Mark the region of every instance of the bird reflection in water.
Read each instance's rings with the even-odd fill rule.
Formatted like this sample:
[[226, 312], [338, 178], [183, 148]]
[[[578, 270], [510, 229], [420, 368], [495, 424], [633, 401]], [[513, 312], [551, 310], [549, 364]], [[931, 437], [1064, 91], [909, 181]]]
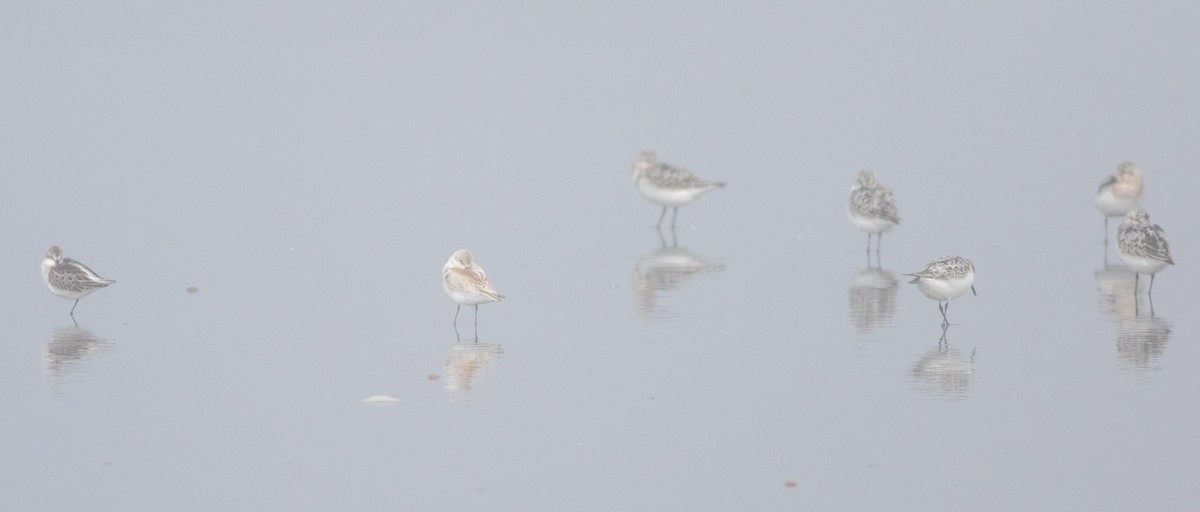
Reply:
[[48, 334], [43, 353], [43, 363], [46, 374], [54, 382], [60, 382], [70, 374], [80, 371], [82, 362], [96, 354], [109, 350], [112, 344], [109, 340], [99, 337], [87, 329], [76, 325], [72, 325], [54, 329]]
[[479, 343], [478, 338], [463, 339], [456, 334], [456, 342], [449, 348], [444, 364], [444, 369], [447, 391], [456, 392], [467, 392], [471, 391], [476, 381], [485, 376], [490, 366], [503, 356], [504, 350], [500, 344]]
[[935, 395], [951, 398], [964, 398], [968, 396], [974, 380], [974, 350], [968, 355], [950, 347], [947, 337], [948, 325], [943, 325], [937, 347], [926, 352], [915, 364], [912, 371], [915, 382], [924, 390]]
[[1164, 352], [1172, 331], [1172, 322], [1155, 315], [1153, 297], [1147, 294], [1138, 294], [1136, 289], [1144, 287], [1135, 282], [1133, 271], [1121, 265], [1107, 265], [1094, 273], [1100, 310], [1114, 321], [1116, 347], [1119, 361], [1128, 368], [1139, 372], [1152, 368]]
[[848, 292], [849, 296], [849, 313], [851, 323], [861, 335], [870, 333], [890, 322], [896, 312], [896, 296], [899, 282], [894, 273], [882, 269], [882, 265], [876, 252], [876, 266], [872, 266], [871, 252], [867, 251], [868, 266], [852, 275]]
[[632, 285], [635, 297], [635, 311], [639, 316], [654, 317], [662, 313], [662, 309], [657, 304], [660, 293], [670, 291], [681, 287], [697, 275], [722, 271], [725, 265], [718, 263], [712, 263], [697, 255], [685, 247], [679, 246], [674, 228], [670, 227], [671, 241], [669, 247], [661, 229], [658, 230], [661, 248], [639, 258], [634, 269]]

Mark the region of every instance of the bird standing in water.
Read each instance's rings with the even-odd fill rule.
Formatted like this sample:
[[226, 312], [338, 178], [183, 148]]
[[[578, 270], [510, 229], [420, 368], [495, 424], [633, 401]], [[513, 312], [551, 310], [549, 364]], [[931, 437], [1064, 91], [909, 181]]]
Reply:
[[62, 298], [75, 301], [69, 313], [73, 318], [73, 312], [80, 299], [97, 290], [108, 286], [116, 281], [103, 278], [82, 263], [72, 259], [64, 257], [61, 249], [57, 246], [51, 246], [48, 251], [42, 263], [42, 273], [44, 281], [52, 293]]

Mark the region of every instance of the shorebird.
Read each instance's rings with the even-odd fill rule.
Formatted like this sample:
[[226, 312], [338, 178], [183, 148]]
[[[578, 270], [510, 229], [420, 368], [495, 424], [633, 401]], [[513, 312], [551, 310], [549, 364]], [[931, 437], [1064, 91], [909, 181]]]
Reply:
[[1108, 230], [1108, 221], [1109, 217], [1123, 216], [1134, 208], [1140, 207], [1143, 201], [1144, 193], [1143, 181], [1141, 172], [1137, 165], [1132, 162], [1123, 162], [1118, 167], [1117, 171], [1102, 183], [1096, 193], [1095, 202], [1096, 206], [1105, 217], [1106, 241]]
[[1117, 238], [1118, 251], [1121, 258], [1129, 268], [1135, 272], [1135, 294], [1137, 289], [1138, 275], [1143, 272], [1151, 275], [1151, 283], [1146, 294], [1151, 293], [1156, 273], [1175, 263], [1170, 254], [1168, 241], [1164, 231], [1159, 225], [1151, 224], [1149, 214], [1143, 208], [1135, 208], [1126, 214], [1118, 229]]
[[869, 252], [872, 233], [878, 235], [876, 250], [880, 248], [882, 234], [895, 226], [900, 222], [894, 196], [891, 190], [877, 181], [872, 171], [864, 169], [860, 171], [855, 182], [851, 188], [847, 213], [852, 224], [858, 229], [867, 233], [868, 237], [867, 249]]
[[42, 273], [44, 281], [52, 293], [62, 298], [75, 301], [69, 313], [73, 318], [73, 312], [80, 299], [97, 290], [106, 287], [115, 282], [101, 277], [81, 262], [63, 256], [62, 250], [57, 246], [51, 246], [48, 251], [42, 263]]
[[443, 268], [443, 286], [448, 296], [458, 304], [454, 320], [455, 326], [462, 305], [475, 306], [475, 320], [477, 325], [478, 311], [478, 305], [489, 302], [501, 301], [505, 297], [493, 289], [489, 279], [482, 267], [475, 263], [473, 255], [466, 249], [456, 251], [448, 260]]
[[[970, 260], [957, 256], [946, 256], [935, 260], [924, 267], [921, 271], [904, 275], [915, 277], [909, 284], [916, 283], [921, 292], [929, 298], [938, 301], [939, 309], [943, 316], [943, 323], [948, 324], [947, 314], [950, 300], [959, 296], [969, 289], [976, 294], [973, 284], [975, 276], [975, 267]], [[945, 307], [941, 304], [945, 300]]]
[[633, 168], [633, 178], [639, 192], [649, 200], [663, 206], [662, 212], [656, 226], [660, 227], [668, 207], [674, 207], [674, 212], [671, 226], [675, 225], [679, 206], [687, 205], [703, 194], [714, 189], [724, 187], [726, 183], [709, 181], [698, 178], [688, 170], [657, 161], [657, 155], [652, 151], [643, 151], [637, 155]]

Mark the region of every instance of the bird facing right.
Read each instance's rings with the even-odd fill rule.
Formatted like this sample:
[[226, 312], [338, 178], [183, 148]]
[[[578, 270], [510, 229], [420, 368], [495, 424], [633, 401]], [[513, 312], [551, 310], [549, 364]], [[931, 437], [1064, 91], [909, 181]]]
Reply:
[[1147, 273], [1151, 275], [1151, 283], [1147, 293], [1152, 291], [1155, 274], [1173, 264], [1166, 235], [1162, 227], [1151, 223], [1148, 213], [1143, 208], [1135, 208], [1126, 214], [1117, 231], [1117, 243], [1119, 255], [1129, 268], [1135, 272], [1135, 293], [1139, 273]]
[[[943, 324], [948, 323], [947, 314], [950, 300], [959, 296], [969, 289], [972, 293], [977, 295], [973, 286], [975, 275], [975, 267], [969, 259], [957, 256], [946, 256], [935, 260], [926, 265], [921, 271], [909, 274], [902, 274], [915, 277], [909, 284], [917, 284], [920, 291], [929, 298], [938, 301], [939, 309], [943, 316]], [[945, 300], [945, 307], [941, 304]]]
[[878, 235], [876, 250], [880, 248], [882, 234], [895, 226], [900, 222], [894, 196], [891, 190], [877, 181], [872, 171], [864, 169], [860, 171], [850, 191], [848, 208], [847, 213], [852, 224], [858, 229], [867, 233], [868, 237], [867, 249], [870, 250], [870, 242], [872, 233]]
[[633, 177], [635, 185], [641, 194], [652, 202], [662, 205], [663, 209], [657, 224], [660, 228], [668, 207], [674, 207], [674, 212], [671, 226], [675, 225], [679, 206], [687, 205], [703, 194], [714, 189], [724, 187], [726, 183], [702, 180], [686, 169], [658, 162], [656, 154], [652, 151], [643, 151], [638, 154], [633, 167]]
[[482, 267], [475, 263], [472, 253], [465, 249], [456, 251], [448, 260], [443, 268], [443, 287], [448, 296], [458, 304], [454, 321], [455, 325], [462, 305], [474, 306], [476, 323], [478, 318], [478, 305], [485, 303], [501, 301], [505, 297], [493, 289], [489, 279]]
[[1131, 210], [1140, 207], [1143, 201], [1144, 193], [1143, 181], [1141, 172], [1137, 165], [1132, 162], [1122, 162], [1114, 174], [1108, 177], [1100, 186], [1096, 193], [1095, 202], [1096, 206], [1105, 217], [1106, 229], [1107, 233], [1108, 217], [1123, 216]]
[[116, 282], [101, 277], [81, 262], [63, 256], [62, 250], [57, 246], [51, 246], [48, 251], [42, 263], [42, 273], [44, 281], [51, 292], [62, 298], [75, 301], [69, 313], [73, 318], [73, 312], [78, 303], [79, 299], [99, 289], [107, 286]]

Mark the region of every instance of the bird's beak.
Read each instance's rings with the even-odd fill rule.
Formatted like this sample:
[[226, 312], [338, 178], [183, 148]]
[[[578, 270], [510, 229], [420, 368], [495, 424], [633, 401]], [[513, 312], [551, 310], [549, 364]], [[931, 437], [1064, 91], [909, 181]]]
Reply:
[[971, 288], [973, 295], [977, 296], [977, 293], [973, 285]]

